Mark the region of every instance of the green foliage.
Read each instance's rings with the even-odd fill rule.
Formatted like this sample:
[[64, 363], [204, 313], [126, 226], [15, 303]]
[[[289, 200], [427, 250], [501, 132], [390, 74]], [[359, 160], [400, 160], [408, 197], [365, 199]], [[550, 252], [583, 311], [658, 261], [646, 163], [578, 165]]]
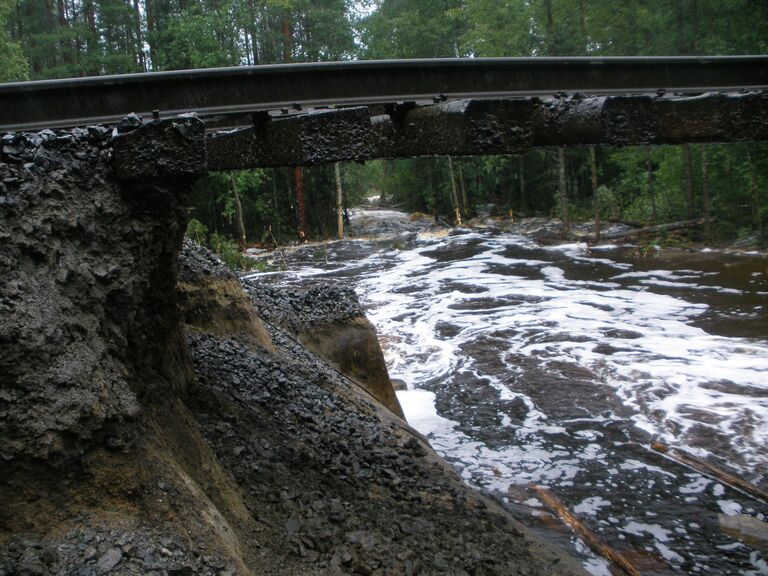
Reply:
[[8, 25], [9, 17], [13, 11], [15, 2], [11, 0], [0, 0], [0, 62], [2, 62], [2, 66], [0, 66], [0, 82], [19, 81], [28, 79], [29, 73], [29, 67], [20, 45], [12, 40], [8, 31]]
[[207, 245], [208, 228], [200, 221], [193, 218], [189, 221], [186, 232], [187, 236], [196, 242], [201, 245]]
[[254, 260], [244, 255], [235, 241], [222, 235], [217, 233], [212, 233], [210, 239], [210, 247], [221, 259], [226, 264], [231, 268], [235, 270], [252, 270], [256, 265]]
[[165, 28], [151, 35], [151, 40], [157, 47], [154, 58], [157, 67], [164, 70], [219, 67], [236, 65], [239, 61], [238, 47], [229, 22], [230, 16], [224, 4], [209, 6], [205, 3], [193, 4], [176, 18], [170, 20]]
[[376, 10], [360, 23], [362, 41], [365, 47], [364, 57], [369, 58], [457, 57], [461, 55], [459, 44], [467, 23], [462, 17], [461, 0], [387, 0], [375, 2]]

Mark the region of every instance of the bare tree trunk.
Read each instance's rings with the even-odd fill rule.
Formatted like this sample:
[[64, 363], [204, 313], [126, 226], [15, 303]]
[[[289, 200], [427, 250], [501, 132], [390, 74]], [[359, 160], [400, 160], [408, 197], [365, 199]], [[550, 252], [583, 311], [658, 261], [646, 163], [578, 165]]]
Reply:
[[589, 49], [589, 45], [586, 20], [587, 20], [586, 9], [585, 10], [584, 0], [577, 0], [577, 4], [579, 13], [579, 27], [582, 38], [582, 46], [585, 53], [587, 53]]
[[230, 172], [230, 181], [233, 197], [233, 201], [235, 212], [235, 222], [238, 238], [238, 244], [242, 250], [246, 245], [246, 234], [244, 224], [242, 205], [235, 183], [233, 174]]
[[459, 206], [457, 189], [456, 182], [454, 174], [453, 164], [451, 156], [448, 156], [448, 163], [451, 185], [451, 199], [454, 211], [455, 219], [457, 227], [462, 225], [460, 206]]
[[301, 241], [306, 240], [306, 214], [304, 192], [303, 167], [294, 167], [294, 173], [295, 193], [297, 209], [298, 229], [298, 236]]
[[277, 236], [281, 238], [282, 230], [280, 224], [281, 219], [279, 217], [278, 201], [277, 182], [277, 172], [273, 169], [271, 175], [273, 197], [273, 201], [272, 218], [269, 220], [276, 219], [277, 221]]
[[597, 165], [596, 156], [596, 150], [594, 146], [590, 147], [591, 170], [592, 190], [593, 194], [594, 214], [594, 231], [596, 242], [600, 242], [601, 232], [601, 208], [598, 190]]
[[282, 21], [283, 47], [283, 61], [288, 63], [291, 59], [292, 49], [292, 36], [291, 29], [287, 14], [285, 14]]
[[155, 10], [154, 0], [145, 0], [145, 4], [144, 8], [145, 12], [147, 37], [149, 49], [149, 63], [147, 63], [147, 69], [151, 68], [158, 69], [157, 54], [157, 49], [156, 42], [153, 40], [156, 27]]
[[523, 155], [517, 155], [518, 173], [519, 184], [520, 200], [520, 206], [522, 211], [525, 212], [527, 211], [527, 207], [526, 186], [524, 172], [524, 162]]
[[387, 204], [388, 200], [387, 189], [388, 189], [390, 172], [390, 160], [384, 159], [382, 162], [382, 178], [380, 191], [379, 204], [383, 206]]
[[710, 242], [711, 238], [710, 211], [710, 201], [708, 177], [708, 167], [706, 146], [702, 145], [700, 149], [702, 166], [702, 196], [705, 222], [704, 223], [704, 227], [705, 241]]
[[465, 214], [469, 212], [469, 205], [467, 191], [465, 183], [461, 164], [459, 164], [458, 169], [459, 175], [459, 179], [461, 194], [463, 209]]
[[756, 179], [756, 168], [753, 161], [751, 148], [748, 145], [747, 150], [747, 159], [750, 175], [750, 181], [752, 204], [752, 208], [754, 225], [758, 235], [758, 238], [763, 239], [763, 234], [762, 219], [760, 213], [760, 206], [758, 189]]
[[564, 148], [560, 147], [558, 151], [559, 177], [559, 197], [561, 212], [562, 232], [563, 238], [567, 238], [570, 234], [570, 227], [568, 209], [568, 199], [566, 185], [566, 170]]
[[251, 40], [251, 45], [252, 61], [254, 65], [258, 65], [260, 63], [259, 58], [257, 44], [256, 19], [254, 4], [253, 0], [248, 0], [248, 4], [250, 19], [248, 30]]
[[552, 0], [543, 0], [546, 18], [547, 37], [547, 52], [546, 56], [554, 56], [558, 55], [559, 49], [559, 41], [555, 26], [554, 19]]
[[336, 192], [337, 225], [338, 231], [338, 238], [343, 239], [344, 220], [343, 215], [343, 197], [342, 182], [339, 162], [336, 162], [334, 166], [335, 170]]
[[690, 145], [686, 144], [683, 147], [684, 162], [686, 178], [686, 191], [685, 195], [686, 199], [686, 213], [689, 220], [694, 218], [693, 191], [692, 160], [692, 156], [690, 148]]
[[438, 218], [437, 205], [435, 197], [434, 184], [433, 168], [433, 164], [431, 160], [427, 162], [428, 170], [428, 203], [432, 205], [428, 207], [432, 210], [435, 222], [438, 222]]
[[654, 179], [652, 157], [652, 151], [650, 147], [647, 150], [647, 188], [651, 203], [651, 223], [655, 224], [657, 220], [657, 214], [656, 197], [654, 187]]

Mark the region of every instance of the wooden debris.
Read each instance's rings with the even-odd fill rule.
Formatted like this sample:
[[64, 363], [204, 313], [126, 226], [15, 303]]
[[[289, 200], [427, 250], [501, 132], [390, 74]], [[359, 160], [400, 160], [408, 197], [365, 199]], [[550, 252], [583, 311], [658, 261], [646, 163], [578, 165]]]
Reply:
[[571, 527], [576, 534], [596, 553], [607, 559], [630, 576], [641, 576], [640, 572], [618, 551], [604, 543], [563, 505], [555, 495], [545, 488], [533, 484], [528, 485], [546, 505], [555, 512], [560, 519]]
[[699, 226], [714, 221], [711, 219], [699, 218], [699, 219], [680, 221], [657, 225], [639, 228], [635, 228], [625, 231], [617, 232], [602, 233], [602, 240], [618, 240], [638, 236], [644, 234], [652, 234], [677, 230]]
[[653, 442], [650, 447], [656, 451], [664, 454], [678, 462], [687, 466], [701, 473], [711, 477], [725, 484], [765, 503], [768, 503], [768, 493], [757, 486], [739, 477], [732, 473], [721, 469], [714, 465], [696, 458], [677, 448], [671, 448], [659, 442]]

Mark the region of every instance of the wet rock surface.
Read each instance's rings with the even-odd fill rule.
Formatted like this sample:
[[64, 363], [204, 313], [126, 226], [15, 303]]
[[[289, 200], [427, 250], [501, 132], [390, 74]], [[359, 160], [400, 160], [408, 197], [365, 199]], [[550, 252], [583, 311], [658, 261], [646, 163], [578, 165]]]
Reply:
[[277, 288], [254, 281], [246, 282], [245, 287], [260, 317], [273, 324], [280, 325], [297, 334], [316, 325], [331, 322], [343, 322], [363, 315], [362, 309], [353, 288], [337, 285], [321, 284], [306, 288], [288, 289]]
[[371, 323], [366, 319], [354, 290], [339, 284], [321, 284], [306, 288], [286, 289], [263, 285], [256, 280], [245, 281], [245, 288], [261, 317], [274, 324], [286, 328], [311, 350], [330, 362], [348, 377], [357, 382], [377, 400], [395, 414], [404, 417], [388, 374], [375, 329]]
[[178, 538], [144, 526], [131, 530], [122, 530], [92, 524], [84, 517], [79, 526], [67, 532], [62, 538], [37, 540], [28, 538], [14, 539], [3, 545], [0, 560], [0, 574], [7, 576], [13, 575], [38, 576], [57, 574], [84, 576], [98, 576], [109, 574], [129, 576], [150, 575], [185, 576], [194, 574], [203, 576], [231, 576], [236, 573], [233, 567], [221, 558], [204, 554], [196, 545], [183, 542]]
[[2, 457], [63, 458], [79, 454], [92, 444], [129, 445], [132, 433], [130, 424], [140, 411], [137, 397], [158, 385], [160, 360], [173, 345], [166, 333], [175, 313], [169, 297], [173, 291], [175, 254], [183, 232], [182, 196], [175, 187], [158, 183], [147, 195], [118, 185], [111, 176], [111, 131], [96, 126], [62, 133], [47, 130], [34, 134], [2, 134], [2, 171], [6, 175], [0, 185], [0, 277], [0, 373], [3, 383], [0, 399], [0, 453]]

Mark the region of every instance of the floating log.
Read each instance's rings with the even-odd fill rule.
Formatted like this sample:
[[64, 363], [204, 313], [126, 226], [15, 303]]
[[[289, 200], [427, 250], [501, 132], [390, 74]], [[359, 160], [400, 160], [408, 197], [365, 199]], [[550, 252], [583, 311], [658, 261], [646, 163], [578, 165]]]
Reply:
[[544, 504], [554, 511], [560, 519], [571, 527], [574, 531], [595, 553], [600, 555], [612, 562], [625, 573], [631, 576], [641, 576], [640, 572], [618, 551], [604, 543], [563, 505], [558, 498], [546, 488], [532, 484], [528, 487], [534, 491]]
[[[604, 240], [618, 240], [639, 235], [673, 231], [683, 229], [704, 225], [708, 221], [704, 218], [680, 221], [632, 229], [627, 231], [619, 232], [603, 233], [601, 237]], [[710, 218], [709, 222], [715, 221]]]
[[725, 471], [710, 463], [700, 460], [689, 454], [677, 448], [673, 448], [665, 445], [659, 442], [652, 442], [651, 447], [656, 451], [662, 453], [676, 461], [697, 471], [713, 478], [756, 499], [768, 504], [768, 493], [757, 486], [741, 478], [730, 472]]

